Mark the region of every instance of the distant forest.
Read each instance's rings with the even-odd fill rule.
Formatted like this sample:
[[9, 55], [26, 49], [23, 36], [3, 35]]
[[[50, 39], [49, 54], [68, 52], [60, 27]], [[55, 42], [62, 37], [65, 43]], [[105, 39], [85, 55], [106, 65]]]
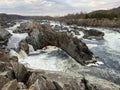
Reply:
[[81, 19], [79, 18], [84, 19], [89, 19], [87, 18], [94, 19], [110, 19], [110, 20], [119, 18], [120, 16], [118, 14], [114, 13], [92, 13], [88, 14], [84, 13], [80, 12], [82, 13], [73, 14], [69, 14], [63, 17], [60, 18], [73, 19], [73, 18], [76, 19]]

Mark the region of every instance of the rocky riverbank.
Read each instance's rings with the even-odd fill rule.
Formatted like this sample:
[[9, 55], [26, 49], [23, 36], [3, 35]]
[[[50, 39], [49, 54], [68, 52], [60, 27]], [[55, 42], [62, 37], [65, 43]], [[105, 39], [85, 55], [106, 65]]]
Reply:
[[[18, 57], [9, 55], [9, 50], [5, 49], [4, 49], [0, 51], [0, 82], [0, 89], [3, 90], [119, 90], [120, 88], [120, 86], [117, 85], [111, 82], [88, 75], [84, 73], [79, 73], [79, 76], [68, 74], [70, 73], [59, 72], [42, 70], [30, 69], [26, 67], [22, 64], [19, 62]], [[58, 32], [51, 28], [51, 26], [41, 25], [40, 23], [34, 22], [35, 23], [31, 23], [20, 24], [22, 25], [15, 31], [13, 32], [18, 33], [28, 33], [28, 37], [26, 39], [19, 42], [19, 46], [18, 48], [20, 52], [21, 48], [23, 50], [29, 55], [29, 44], [31, 44], [34, 48], [35, 50], [40, 49], [49, 45], [57, 46], [58, 47], [62, 49], [75, 59], [78, 63], [85, 65], [86, 64], [91, 63], [91, 59], [93, 57], [93, 53], [87, 48], [86, 44], [81, 41], [82, 38], [78, 38], [77, 35], [81, 35], [80, 31], [82, 31], [83, 30], [79, 28], [75, 30], [77, 31]], [[93, 36], [99, 37], [99, 36], [103, 38], [104, 33], [94, 30], [90, 30], [93, 31], [92, 34], [88, 32], [84, 32], [86, 36], [86, 38], [91, 39], [95, 39], [93, 38], [87, 38]], [[7, 34], [5, 37], [6, 37], [9, 35]], [[95, 62], [94, 59], [92, 61], [93, 62]], [[10, 37], [6, 38], [9, 39]], [[70, 33], [72, 32], [73, 34]], [[73, 35], [75, 34], [76, 36]], [[79, 60], [77, 59], [80, 58]]]
[[[3, 90], [119, 90], [120, 88], [119, 86], [105, 80], [100, 79], [93, 77], [85, 75], [85, 76], [81, 74], [80, 75], [79, 77], [69, 75], [69, 74], [59, 72], [55, 72], [42, 70], [35, 70], [29, 69], [25, 67], [22, 64], [18, 63], [18, 58], [14, 56], [12, 57], [11, 57], [7, 55], [5, 57], [5, 53], [1, 52], [0, 51], [0, 82], [0, 89]], [[4, 60], [1, 61], [1, 59], [2, 59]]]

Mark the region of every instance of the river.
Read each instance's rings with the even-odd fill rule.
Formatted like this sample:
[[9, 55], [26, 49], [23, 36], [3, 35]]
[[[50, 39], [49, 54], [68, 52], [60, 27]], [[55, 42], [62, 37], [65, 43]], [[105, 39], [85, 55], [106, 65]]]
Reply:
[[[77, 76], [79, 76], [80, 73], [91, 75], [101, 78], [106, 79], [120, 85], [120, 33], [117, 32], [112, 30], [101, 28], [93, 28], [105, 33], [104, 40], [93, 40], [83, 39], [83, 42], [85, 42], [90, 50], [97, 56], [99, 57], [98, 60], [99, 61], [95, 64], [90, 64], [87, 66], [82, 66], [80, 65], [76, 62], [69, 56], [59, 48], [58, 48], [54, 46], [53, 47], [51, 46], [47, 47], [47, 49], [43, 49], [35, 51], [34, 50], [31, 45], [29, 45], [30, 49], [30, 55], [27, 55], [24, 51], [20, 51], [19, 53], [16, 52], [18, 45], [19, 42], [23, 39], [27, 37], [28, 35], [27, 33], [19, 34], [13, 33], [12, 31], [16, 29], [20, 24], [20, 22], [17, 22], [15, 26], [6, 29], [12, 34], [12, 36], [9, 40], [8, 44], [8, 48], [11, 48], [10, 55], [18, 56], [19, 60], [19, 62], [23, 64], [27, 67], [34, 69], [41, 69], [55, 71], [60, 71], [64, 72]], [[55, 25], [55, 23], [51, 22], [51, 24]], [[87, 27], [87, 29], [90, 29], [90, 27]], [[78, 37], [80, 37], [79, 35]]]

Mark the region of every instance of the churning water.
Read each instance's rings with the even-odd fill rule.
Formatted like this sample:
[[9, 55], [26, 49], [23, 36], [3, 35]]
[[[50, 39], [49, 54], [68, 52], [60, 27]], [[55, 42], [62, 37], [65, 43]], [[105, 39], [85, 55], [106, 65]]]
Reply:
[[[18, 46], [18, 43], [23, 39], [28, 36], [26, 33], [20, 34], [16, 34], [11, 32], [16, 29], [16, 27], [20, 25], [18, 22], [15, 26], [7, 29], [13, 36], [9, 39], [8, 46], [11, 50], [10, 54], [13, 55], [18, 56], [19, 60], [19, 62], [23, 64], [27, 67], [35, 69], [40, 69], [56, 71], [60, 71], [76, 75], [77, 76], [79, 76], [79, 73], [85, 73], [96, 76], [96, 77], [103, 78], [116, 83], [119, 84], [120, 84], [120, 33], [108, 29], [98, 28], [94, 28], [105, 33], [104, 40], [93, 40], [83, 39], [83, 42], [85, 42], [89, 48], [95, 55], [99, 57], [98, 60], [99, 61], [95, 64], [91, 64], [87, 66], [82, 66], [75, 62], [73, 59], [60, 49], [56, 47], [48, 47], [47, 49], [43, 50], [34, 51], [34, 50], [30, 44], [30, 54], [29, 56], [23, 51], [22, 50], [18, 53], [12, 49], [15, 48], [15, 50]], [[82, 36], [78, 36], [78, 37], [82, 37], [83, 36], [83, 34], [81, 34]], [[88, 29], [90, 29], [89, 27]], [[54, 24], [55, 26], [55, 23]], [[57, 24], [58, 26], [58, 23]]]

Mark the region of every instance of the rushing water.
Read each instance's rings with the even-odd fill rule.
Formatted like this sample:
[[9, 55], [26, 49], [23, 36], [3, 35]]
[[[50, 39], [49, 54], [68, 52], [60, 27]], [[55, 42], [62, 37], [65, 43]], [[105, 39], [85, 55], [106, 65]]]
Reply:
[[103, 78], [116, 83], [119, 84], [120, 84], [120, 33], [117, 32], [112, 30], [100, 28], [94, 28], [105, 33], [104, 40], [98, 40], [100, 41], [94, 40], [84, 40], [85, 44], [86, 42], [89, 48], [89, 44], [94, 46], [91, 48], [90, 49], [95, 55], [99, 57], [99, 60], [103, 62], [105, 64], [99, 65], [101, 66], [94, 68], [96, 67], [89, 68], [92, 69], [91, 72], [86, 72], [96, 76]]
[[[95, 64], [93, 64], [86, 66], [82, 66], [75, 62], [73, 59], [60, 49], [56, 47], [48, 47], [47, 49], [43, 50], [34, 51], [34, 50], [31, 45], [29, 45], [30, 49], [30, 54], [29, 56], [25, 54], [25, 52], [21, 50], [18, 54], [15, 50], [14, 52], [13, 48], [17, 49], [16, 48], [18, 47], [18, 43], [28, 35], [26, 33], [22, 34], [16, 34], [11, 32], [16, 29], [16, 27], [20, 25], [18, 22], [15, 26], [8, 29], [7, 30], [13, 35], [10, 39], [8, 43], [8, 47], [11, 48], [11, 50], [10, 54], [13, 55], [18, 56], [19, 60], [19, 62], [24, 64], [27, 67], [35, 69], [40, 69], [57, 71], [61, 71], [79, 76], [79, 73], [86, 73], [92, 75], [109, 80], [118, 84], [120, 84], [120, 33], [108, 29], [98, 28], [94, 28], [101, 31], [105, 33], [104, 40], [93, 40], [83, 39], [83, 42], [85, 42], [89, 48], [95, 55], [99, 57], [98, 60], [99, 61]], [[84, 35], [83, 34], [81, 31], [81, 36], [76, 36], [79, 38], [80, 38]], [[52, 25], [55, 25], [55, 23], [52, 22]], [[58, 25], [60, 24], [58, 23], [56, 24]], [[90, 29], [89, 27], [88, 29]]]
[[[12, 32], [19, 26], [20, 26], [21, 22], [17, 22], [15, 23], [17, 24], [12, 27], [6, 29], [12, 34], [12, 36], [9, 41], [8, 44], [8, 48], [11, 48], [16, 50], [18, 47], [19, 42], [23, 39], [24, 39], [29, 35], [27, 33], [19, 34], [16, 33], [16, 34]], [[25, 22], [25, 21], [24, 20], [24, 22]]]

